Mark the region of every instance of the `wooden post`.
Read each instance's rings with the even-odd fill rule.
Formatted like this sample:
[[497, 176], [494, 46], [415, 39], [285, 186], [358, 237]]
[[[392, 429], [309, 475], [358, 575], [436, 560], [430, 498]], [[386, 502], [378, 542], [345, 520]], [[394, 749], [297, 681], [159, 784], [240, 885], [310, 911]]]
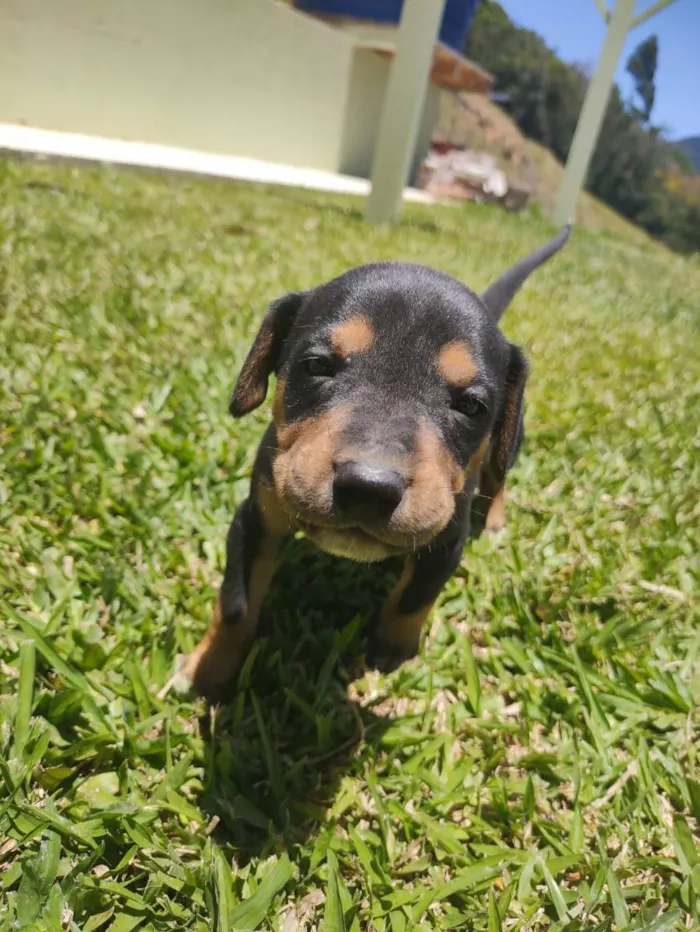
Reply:
[[585, 182], [591, 157], [595, 147], [603, 120], [618, 61], [627, 35], [634, 21], [636, 0], [616, 0], [614, 8], [609, 15], [607, 33], [601, 54], [593, 76], [588, 86], [568, 157], [564, 176], [559, 192], [554, 212], [554, 219], [558, 226], [574, 222], [576, 203]]
[[437, 40], [446, 0], [404, 0], [402, 13], [374, 151], [371, 176], [371, 188], [366, 207], [366, 220], [372, 223], [380, 223], [396, 219], [400, 214], [403, 191], [414, 155]]

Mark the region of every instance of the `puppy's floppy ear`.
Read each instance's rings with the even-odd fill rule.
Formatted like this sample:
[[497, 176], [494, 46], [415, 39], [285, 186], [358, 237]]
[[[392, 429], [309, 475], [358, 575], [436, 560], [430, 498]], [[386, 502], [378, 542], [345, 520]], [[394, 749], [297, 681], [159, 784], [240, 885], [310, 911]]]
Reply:
[[288, 336], [296, 316], [307, 294], [303, 293], [290, 293], [274, 302], [270, 307], [263, 320], [257, 335], [245, 360], [232, 394], [229, 405], [229, 411], [236, 419], [258, 407], [266, 397], [269, 376], [278, 370], [282, 356], [283, 345]]
[[527, 361], [521, 349], [513, 344], [509, 344], [509, 356], [506, 380], [506, 389], [505, 396], [496, 420], [493, 435], [493, 440], [487, 467], [496, 481], [502, 482], [515, 461], [523, 438], [524, 404], [524, 392], [528, 371]]

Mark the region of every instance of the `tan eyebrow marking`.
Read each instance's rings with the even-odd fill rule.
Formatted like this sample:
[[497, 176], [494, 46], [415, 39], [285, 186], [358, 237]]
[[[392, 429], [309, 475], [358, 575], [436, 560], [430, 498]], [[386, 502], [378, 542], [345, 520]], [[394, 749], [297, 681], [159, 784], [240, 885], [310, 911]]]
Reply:
[[369, 320], [363, 315], [357, 315], [338, 325], [331, 331], [331, 339], [333, 351], [342, 357], [346, 357], [365, 352], [370, 349], [373, 344], [375, 335], [374, 330]]
[[447, 344], [439, 352], [437, 358], [437, 368], [439, 373], [452, 387], [459, 388], [465, 387], [473, 381], [477, 374], [477, 368], [466, 344], [458, 340]]

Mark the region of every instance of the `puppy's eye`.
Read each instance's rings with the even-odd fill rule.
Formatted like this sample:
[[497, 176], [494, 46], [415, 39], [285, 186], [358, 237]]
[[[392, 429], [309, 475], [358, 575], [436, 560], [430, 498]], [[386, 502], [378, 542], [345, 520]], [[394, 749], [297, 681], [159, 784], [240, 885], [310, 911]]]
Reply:
[[336, 373], [336, 363], [334, 358], [317, 356], [304, 360], [303, 365], [306, 372], [311, 376], [329, 378], [333, 377]]
[[477, 398], [473, 395], [469, 394], [463, 394], [454, 398], [452, 402], [452, 409], [467, 417], [472, 418], [478, 416], [481, 412], [485, 410], [485, 405]]

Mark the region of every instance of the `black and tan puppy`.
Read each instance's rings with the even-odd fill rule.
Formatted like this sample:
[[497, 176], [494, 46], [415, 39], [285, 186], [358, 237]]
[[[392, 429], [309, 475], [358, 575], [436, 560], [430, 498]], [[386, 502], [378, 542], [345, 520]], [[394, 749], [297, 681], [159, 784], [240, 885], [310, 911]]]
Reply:
[[226, 569], [210, 629], [180, 670], [202, 694], [212, 694], [233, 677], [253, 641], [261, 605], [287, 535], [300, 528], [323, 551], [360, 561], [374, 561], [405, 553], [404, 572], [380, 612], [374, 647], [379, 655], [394, 662], [415, 654], [424, 623], [442, 587], [459, 564], [473, 517], [483, 513], [487, 529], [499, 529], [504, 523], [503, 500], [505, 478], [516, 457], [523, 435], [523, 395], [528, 366], [522, 352], [502, 335], [497, 323], [515, 293], [530, 273], [560, 249], [569, 235], [568, 226], [547, 244], [511, 268], [480, 297], [446, 274], [412, 264], [384, 263], [362, 266], [310, 291], [286, 295], [270, 307], [239, 376], [229, 405], [232, 415], [239, 418], [264, 402], [271, 373], [278, 375], [272, 422], [264, 435], [256, 459], [249, 498], [239, 507], [228, 532]]

